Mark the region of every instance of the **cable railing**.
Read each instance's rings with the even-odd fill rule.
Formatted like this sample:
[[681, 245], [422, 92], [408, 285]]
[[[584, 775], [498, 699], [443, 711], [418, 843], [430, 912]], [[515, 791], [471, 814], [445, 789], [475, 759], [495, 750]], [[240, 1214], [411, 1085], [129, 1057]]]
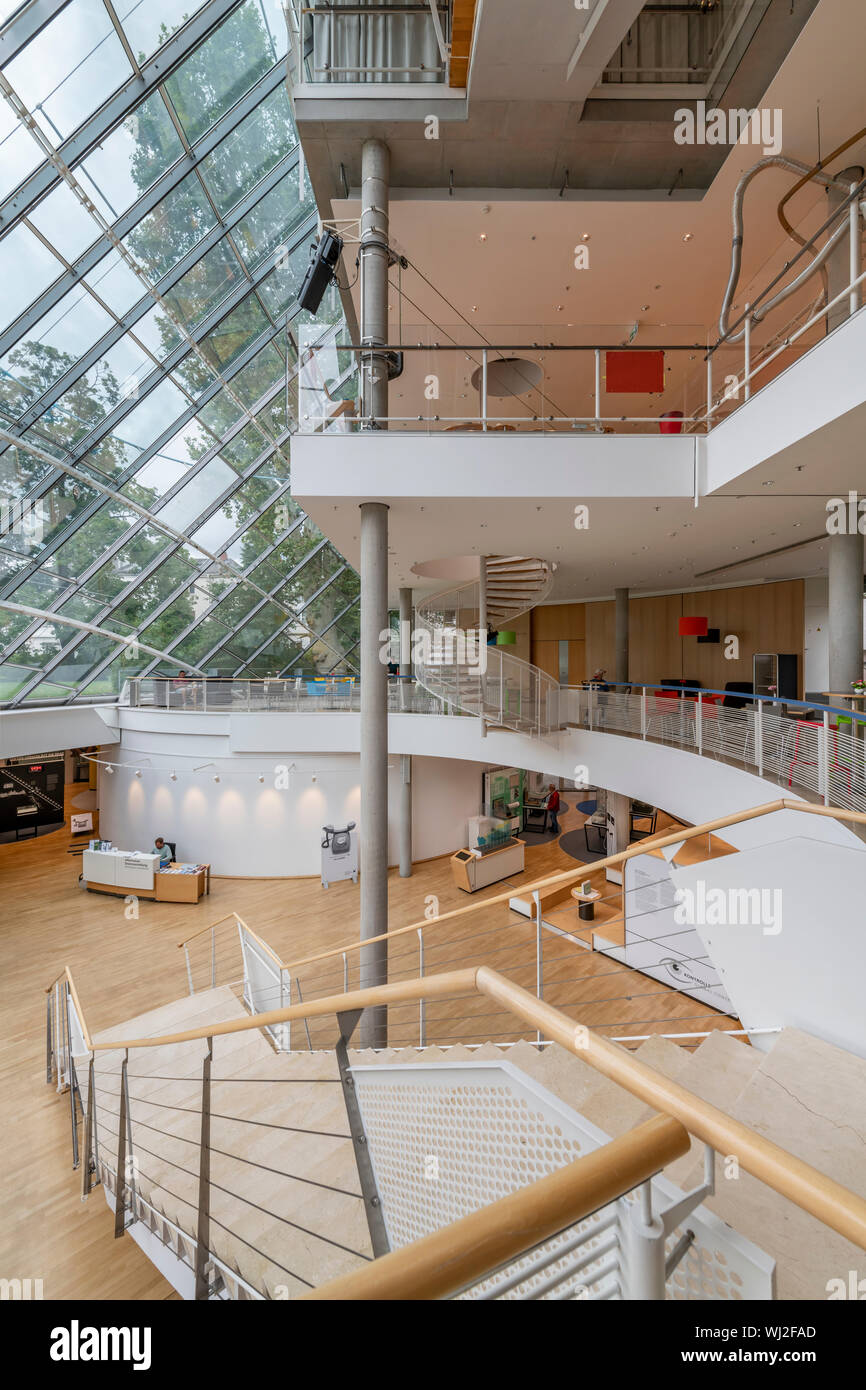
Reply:
[[[161, 1225], [170, 1221], [173, 1233], [162, 1243], [181, 1245], [196, 1299], [243, 1297], [235, 1278], [265, 1297], [292, 1297], [317, 1289], [322, 1297], [394, 1298], [401, 1269], [406, 1272], [406, 1296], [425, 1298], [465, 1293], [497, 1297], [496, 1281], [514, 1287], [526, 1282], [519, 1260], [529, 1253], [533, 1278], [554, 1266], [550, 1294], [591, 1264], [598, 1297], [665, 1298], [665, 1283], [688, 1246], [682, 1220], [713, 1192], [714, 1155], [734, 1156], [741, 1168], [845, 1238], [866, 1249], [866, 1200], [615, 1044], [490, 968], [484, 966], [369, 988], [157, 1036], [92, 1039], [67, 969], [60, 980], [70, 1040], [66, 1050], [86, 1074], [82, 1197], [100, 1180], [113, 1184], [116, 1237], [139, 1222], [162, 1240]], [[512, 1193], [505, 1209], [500, 1202], [392, 1253], [367, 1145], [362, 1108], [351, 1109], [358, 1069], [349, 1059], [347, 1045], [364, 1009], [403, 1002], [477, 996], [495, 1004], [658, 1112], [657, 1119], [582, 1159]], [[309, 1078], [261, 1073], [261, 1064], [243, 1058], [246, 1035], [314, 1017], [336, 1020], [339, 1032], [333, 1072], [313, 1084], [340, 1088], [347, 1106], [347, 1129], [322, 1124], [322, 1104], [312, 1105], [320, 1127], [305, 1127], [299, 1107], [275, 1102], [266, 1115], [245, 1115], [223, 1100], [220, 1085], [308, 1086]], [[320, 1164], [305, 1172], [275, 1163], [272, 1149], [238, 1151], [243, 1124], [259, 1119], [280, 1132], [354, 1147], [358, 1185], [337, 1182], [332, 1163], [327, 1181]], [[652, 1176], [689, 1148], [689, 1136], [704, 1145], [704, 1182], [654, 1214]], [[574, 1224], [597, 1212], [605, 1218], [599, 1236], [621, 1216], [607, 1209], [629, 1193], [634, 1201], [628, 1249], [611, 1262], [597, 1244], [581, 1252], [586, 1234]], [[48, 1073], [62, 1082], [62, 1059], [51, 1047], [56, 982], [49, 989]], [[316, 1192], [327, 1192], [328, 1230], [314, 1223]], [[359, 1208], [367, 1217], [368, 1240], [357, 1239]], [[643, 1252], [639, 1275], [632, 1264], [637, 1249]], [[70, 1076], [76, 1149], [75, 1090]], [[168, 1130], [161, 1110], [173, 1112]], [[578, 1260], [561, 1270], [564, 1255]], [[443, 1262], [453, 1272], [442, 1282]]]
[[[641, 856], [706, 840], [706, 855], [731, 848], [718, 836], [729, 827], [785, 811], [835, 818], [861, 831], [866, 827], [866, 813], [781, 798], [694, 826], [677, 826], [592, 863], [552, 874], [454, 909], [418, 919], [362, 941], [355, 936], [325, 950], [285, 959], [233, 913], [228, 931], [246, 933], [252, 942], [246, 961], [235, 944], [235, 954], [225, 959], [225, 981], [204, 962], [198, 971], [199, 989], [233, 981], [244, 965], [244, 999], [250, 1009], [265, 1011], [298, 1001], [299, 1006], [362, 987], [363, 948], [388, 943], [388, 982], [395, 985], [462, 968], [486, 966], [508, 974], [537, 998], [552, 1003], [566, 1015], [585, 1019], [600, 1035], [631, 1049], [649, 1037], [660, 1037], [691, 1048], [715, 1030], [746, 1038], [777, 1033], [780, 1028], [754, 1022], [745, 1029], [733, 1010], [696, 1000], [686, 986], [660, 981], [636, 965], [600, 950], [593, 937], [619, 925], [632, 942], [656, 941], [643, 913], [633, 918], [629, 909], [640, 889], [605, 885], [607, 869], [618, 869]], [[491, 1040], [506, 1048], [526, 1040], [543, 1046], [543, 1037], [523, 1031], [505, 1010], [490, 1011], [489, 1002], [439, 996], [434, 1004], [423, 998], [395, 1003], [388, 1009], [388, 1037], [390, 1046], [417, 1048], [478, 1047]], [[553, 928], [547, 919], [550, 904], [570, 903], [570, 890], [589, 876], [603, 889], [590, 935], [576, 936], [588, 925], [576, 918], [568, 928]], [[333, 1043], [330, 1021], [311, 1015], [296, 1029], [273, 1030], [269, 1035], [278, 1050], [328, 1051]], [[190, 993], [194, 992], [189, 957], [197, 947], [208, 952], [213, 930], [209, 925], [178, 944], [186, 953]], [[667, 948], [684, 967], [707, 960], [688, 947], [688, 926], [683, 944], [673, 947], [662, 932]], [[510, 910], [517, 893], [529, 909], [528, 918]], [[267, 958], [261, 963], [254, 958], [258, 949]]]
[[[233, 679], [224, 677], [193, 678], [184, 676], [157, 675], [127, 680], [119, 701], [121, 707], [163, 709], [181, 712], [209, 713], [262, 712], [319, 713], [330, 712], [356, 713], [360, 711], [360, 679], [355, 676], [306, 676]], [[459, 710], [450, 707], [411, 679], [390, 676], [387, 689], [388, 707], [391, 713], [458, 714]]]
[[699, 687], [670, 687], [633, 682], [567, 687], [561, 693], [563, 722], [589, 731], [622, 734], [664, 744], [744, 767], [789, 789], [847, 809], [866, 812], [866, 716], [858, 711], [781, 697]]

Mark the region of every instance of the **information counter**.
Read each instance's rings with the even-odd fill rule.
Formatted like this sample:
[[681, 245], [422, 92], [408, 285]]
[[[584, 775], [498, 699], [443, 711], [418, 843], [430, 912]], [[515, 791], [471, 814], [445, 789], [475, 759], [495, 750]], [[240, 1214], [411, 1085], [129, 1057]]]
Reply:
[[524, 842], [514, 839], [502, 847], [491, 850], [484, 854], [468, 849], [462, 849], [450, 857], [454, 883], [464, 891], [471, 893], [523, 871], [524, 867]]
[[210, 890], [210, 864], [171, 863], [160, 871], [158, 855], [113, 849], [105, 851], [84, 850], [82, 874], [88, 890], [124, 896], [132, 895], [164, 902], [195, 903]]

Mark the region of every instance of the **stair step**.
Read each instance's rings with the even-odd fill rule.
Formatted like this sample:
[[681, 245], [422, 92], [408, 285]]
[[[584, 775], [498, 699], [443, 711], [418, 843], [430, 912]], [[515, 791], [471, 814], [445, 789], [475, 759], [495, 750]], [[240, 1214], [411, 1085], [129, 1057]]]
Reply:
[[[866, 1060], [793, 1028], [784, 1030], [754, 1072], [731, 1110], [733, 1116], [862, 1196], [866, 1196], [866, 1165], [862, 1162], [866, 1134]], [[725, 1173], [725, 1157], [719, 1154], [716, 1164], [716, 1193], [705, 1205], [743, 1234], [751, 1238], [777, 1260], [777, 1286], [779, 1299], [827, 1299], [829, 1279], [847, 1280], [849, 1269], [862, 1270], [863, 1252], [744, 1171], [735, 1181]], [[686, 1179], [688, 1186], [700, 1180], [700, 1164], [696, 1163]]]

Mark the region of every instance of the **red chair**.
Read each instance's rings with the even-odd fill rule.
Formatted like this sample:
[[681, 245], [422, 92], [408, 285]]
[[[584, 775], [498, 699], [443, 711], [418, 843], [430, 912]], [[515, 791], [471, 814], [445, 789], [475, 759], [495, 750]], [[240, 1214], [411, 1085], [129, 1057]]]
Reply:
[[[794, 750], [794, 755], [789, 767], [789, 773], [788, 786], [792, 787], [793, 769], [797, 762], [805, 766], [818, 766], [817, 760], [811, 760], [799, 757], [799, 749], [801, 729], [810, 729], [818, 733], [823, 726], [812, 721], [798, 720], [796, 724]], [[848, 793], [851, 793], [851, 769], [845, 765], [840, 763], [838, 758], [837, 735], [837, 725], [829, 725], [833, 744], [833, 767], [844, 772], [847, 780]]]

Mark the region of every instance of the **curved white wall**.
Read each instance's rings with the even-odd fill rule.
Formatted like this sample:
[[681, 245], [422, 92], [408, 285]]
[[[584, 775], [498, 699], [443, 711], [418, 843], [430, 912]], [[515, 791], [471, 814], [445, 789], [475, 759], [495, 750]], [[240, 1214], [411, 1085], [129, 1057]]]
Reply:
[[[321, 825], [362, 819], [358, 758], [360, 723], [358, 714], [241, 713], [226, 715], [122, 709], [118, 713], [122, 743], [103, 755], [142, 766], [141, 780], [129, 769], [99, 775], [102, 835], [124, 848], [148, 847], [157, 833], [176, 842], [181, 859], [212, 862], [214, 873], [235, 876], [319, 875]], [[587, 767], [589, 783], [656, 804], [688, 823], [697, 824], [781, 797], [780, 787], [744, 770], [676, 748], [619, 735], [570, 729], [547, 743], [508, 731], [492, 731], [482, 739], [477, 719], [397, 714], [389, 716], [390, 863], [398, 861], [396, 825], [400, 801], [401, 753], [413, 754], [413, 857], [416, 861], [450, 853], [465, 843], [467, 818], [480, 810], [481, 774], [486, 765], [510, 765], [571, 779], [578, 764]], [[724, 832], [724, 838], [741, 850], [801, 834], [863, 850], [866, 846], [840, 822], [785, 811], [734, 826]], [[276, 767], [295, 763], [287, 791], [274, 788]], [[193, 766], [212, 762], [216, 765], [194, 773]]]
[[[321, 827], [327, 823], [339, 825], [362, 820], [359, 757], [354, 753], [297, 751], [297, 744], [260, 756], [232, 753], [225, 734], [162, 731], [152, 725], [160, 716], [148, 716], [151, 728], [125, 729], [120, 746], [103, 750], [102, 757], [140, 766], [143, 776], [137, 779], [134, 768], [117, 767], [111, 775], [100, 769], [99, 788], [101, 835], [122, 848], [148, 848], [158, 833], [176, 843], [179, 859], [211, 863], [213, 874], [243, 877], [290, 877], [320, 874]], [[417, 861], [452, 852], [466, 843], [467, 818], [480, 810], [483, 765], [470, 761], [423, 757], [413, 759], [413, 859]], [[397, 817], [400, 804], [401, 758], [394, 754], [389, 773], [389, 863], [399, 860]], [[277, 786], [277, 768], [293, 764], [287, 787]], [[196, 773], [192, 768], [203, 763], [214, 763]]]

